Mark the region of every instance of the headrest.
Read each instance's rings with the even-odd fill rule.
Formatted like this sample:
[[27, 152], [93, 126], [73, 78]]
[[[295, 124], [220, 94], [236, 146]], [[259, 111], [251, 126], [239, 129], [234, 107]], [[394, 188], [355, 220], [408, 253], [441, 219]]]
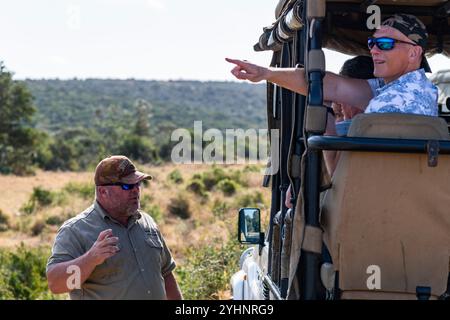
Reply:
[[422, 139], [445, 140], [450, 140], [447, 124], [445, 120], [438, 117], [421, 115], [397, 113], [372, 113], [370, 114], [360, 114], [353, 118], [352, 123], [349, 128], [348, 137], [363, 137], [382, 138], [405, 139]]

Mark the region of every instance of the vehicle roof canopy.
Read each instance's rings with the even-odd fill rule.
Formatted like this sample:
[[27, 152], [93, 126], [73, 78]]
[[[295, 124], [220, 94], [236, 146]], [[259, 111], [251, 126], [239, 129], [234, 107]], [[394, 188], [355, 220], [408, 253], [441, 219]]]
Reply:
[[[439, 52], [450, 58], [450, 1], [446, 0], [350, 0], [344, 1], [334, 0], [326, 0], [326, 15], [323, 32], [323, 47], [350, 55], [368, 55], [367, 42], [367, 37], [372, 34], [374, 30], [368, 30], [366, 23], [367, 19], [371, 14], [366, 13], [367, 7], [373, 4], [380, 6], [382, 19], [396, 13], [404, 13], [416, 15], [426, 26], [429, 36], [426, 53], [428, 57]], [[280, 0], [276, 9], [276, 15], [277, 21], [271, 26], [264, 29], [266, 35], [261, 36], [260, 41], [255, 47], [256, 51], [267, 50], [277, 51], [281, 48], [280, 43], [286, 40], [276, 34], [279, 26], [290, 10], [300, 10], [306, 0]], [[272, 38], [280, 40], [277, 45], [265, 45], [264, 41], [269, 39], [272, 32]]]
[[445, 105], [445, 103], [446, 99], [450, 98], [450, 69], [446, 70], [441, 70], [431, 76], [430, 79], [433, 83], [439, 87], [439, 95], [438, 102], [441, 104]]

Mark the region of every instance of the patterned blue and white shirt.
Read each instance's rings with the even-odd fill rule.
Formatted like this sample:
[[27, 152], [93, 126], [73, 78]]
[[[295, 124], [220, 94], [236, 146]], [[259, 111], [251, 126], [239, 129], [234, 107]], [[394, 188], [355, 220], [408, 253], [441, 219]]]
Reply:
[[399, 78], [385, 85], [383, 79], [379, 78], [375, 79], [369, 79], [368, 82], [371, 87], [374, 96], [366, 108], [365, 113], [385, 113], [392, 112], [416, 114], [434, 116], [438, 116], [438, 106], [437, 102], [438, 96], [438, 88], [427, 78], [423, 69], [419, 69], [405, 74]]

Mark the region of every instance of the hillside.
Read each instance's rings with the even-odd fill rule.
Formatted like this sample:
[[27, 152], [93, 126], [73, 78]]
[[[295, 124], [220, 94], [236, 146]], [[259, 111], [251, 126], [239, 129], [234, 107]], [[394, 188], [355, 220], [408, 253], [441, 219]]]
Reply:
[[257, 85], [245, 83], [220, 82], [178, 81], [109, 80], [90, 79], [84, 80], [75, 80], [24, 80], [26, 85], [35, 99], [34, 102], [38, 110], [35, 118], [37, 128], [53, 132], [64, 128], [77, 126], [95, 128], [101, 125], [105, 120], [120, 121], [128, 121], [136, 111], [137, 101], [144, 100], [152, 105], [151, 124], [154, 132], [171, 128], [193, 128], [193, 120], [203, 120], [203, 128], [262, 128], [266, 127], [265, 90], [265, 85]]

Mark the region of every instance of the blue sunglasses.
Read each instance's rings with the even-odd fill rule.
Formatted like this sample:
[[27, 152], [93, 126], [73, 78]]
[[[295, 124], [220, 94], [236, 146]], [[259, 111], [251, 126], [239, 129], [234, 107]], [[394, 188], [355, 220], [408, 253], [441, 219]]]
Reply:
[[138, 189], [141, 185], [141, 181], [137, 182], [139, 183], [131, 184], [120, 183], [106, 184], [102, 185], [105, 186], [120, 186], [122, 190], [126, 190], [126, 191], [134, 189], [136, 187], [138, 187]]
[[376, 45], [378, 49], [385, 51], [391, 50], [395, 47], [395, 43], [404, 43], [415, 46], [419, 46], [417, 44], [409, 42], [399, 40], [387, 37], [383, 37], [377, 38], [371, 37], [369, 38], [368, 39], [368, 47], [370, 50]]

